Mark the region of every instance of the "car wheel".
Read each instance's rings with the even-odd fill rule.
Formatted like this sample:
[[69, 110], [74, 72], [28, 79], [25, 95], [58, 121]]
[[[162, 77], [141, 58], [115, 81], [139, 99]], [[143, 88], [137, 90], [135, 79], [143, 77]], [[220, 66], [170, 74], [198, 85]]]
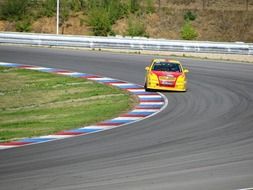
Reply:
[[149, 87], [148, 89], [147, 87], [147, 83], [145, 81], [144, 87], [145, 91], [150, 91]]

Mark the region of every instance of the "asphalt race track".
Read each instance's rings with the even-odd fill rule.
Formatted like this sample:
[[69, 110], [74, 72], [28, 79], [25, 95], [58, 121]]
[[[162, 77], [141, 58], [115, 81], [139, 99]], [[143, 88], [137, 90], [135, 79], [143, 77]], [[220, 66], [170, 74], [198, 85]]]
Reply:
[[[0, 151], [0, 190], [92, 190], [154, 190], [161, 189], [168, 190], [172, 189], [203, 190], [232, 190], [253, 187], [253, 64], [242, 64], [227, 62], [180, 58], [184, 65], [190, 70], [189, 76], [189, 89], [186, 93], [164, 92], [168, 99], [168, 105], [166, 109], [155, 116], [141, 122], [107, 131], [90, 135]], [[12, 62], [58, 68], [89, 73], [116, 78], [143, 85], [144, 79], [145, 67], [154, 56], [136, 55], [74, 50], [4, 46], [0, 46], [0, 62]]]

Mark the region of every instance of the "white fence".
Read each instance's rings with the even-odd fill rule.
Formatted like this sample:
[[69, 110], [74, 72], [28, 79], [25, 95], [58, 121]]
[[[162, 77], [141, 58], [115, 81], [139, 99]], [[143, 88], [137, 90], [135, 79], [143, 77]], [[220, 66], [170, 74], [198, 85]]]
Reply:
[[215, 42], [189, 41], [157, 39], [144, 38], [110, 37], [97, 37], [81, 36], [59, 35], [43, 34], [21, 33], [10, 33], [0, 32], [0, 44], [21, 44], [39, 46], [54, 46], [67, 47], [90, 48], [112, 49], [131, 50], [142, 50], [157, 51], [180, 52], [186, 52], [209, 53], [234, 54], [249, 55], [253, 55], [253, 44], [240, 42], [234, 43], [221, 43]]

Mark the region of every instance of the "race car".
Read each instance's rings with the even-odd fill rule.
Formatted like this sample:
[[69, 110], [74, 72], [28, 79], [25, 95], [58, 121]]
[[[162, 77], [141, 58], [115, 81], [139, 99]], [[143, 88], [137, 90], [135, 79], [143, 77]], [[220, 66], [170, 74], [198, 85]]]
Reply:
[[179, 91], [183, 91], [181, 92], [187, 91], [187, 82], [186, 73], [189, 73], [188, 69], [183, 68], [181, 63], [180, 62], [176, 60], [164, 59], [153, 59], [150, 66], [145, 68], [146, 69], [145, 84], [144, 86], [146, 91], [155, 90], [160, 90]]

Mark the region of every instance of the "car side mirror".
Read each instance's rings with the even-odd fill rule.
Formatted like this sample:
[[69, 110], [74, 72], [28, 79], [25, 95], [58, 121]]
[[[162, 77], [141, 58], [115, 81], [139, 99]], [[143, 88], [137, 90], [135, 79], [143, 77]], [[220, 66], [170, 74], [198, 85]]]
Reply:
[[148, 71], [149, 71], [149, 67], [146, 67], [145, 70]]
[[184, 74], [185, 73], [189, 73], [189, 70], [187, 69], [183, 69]]

